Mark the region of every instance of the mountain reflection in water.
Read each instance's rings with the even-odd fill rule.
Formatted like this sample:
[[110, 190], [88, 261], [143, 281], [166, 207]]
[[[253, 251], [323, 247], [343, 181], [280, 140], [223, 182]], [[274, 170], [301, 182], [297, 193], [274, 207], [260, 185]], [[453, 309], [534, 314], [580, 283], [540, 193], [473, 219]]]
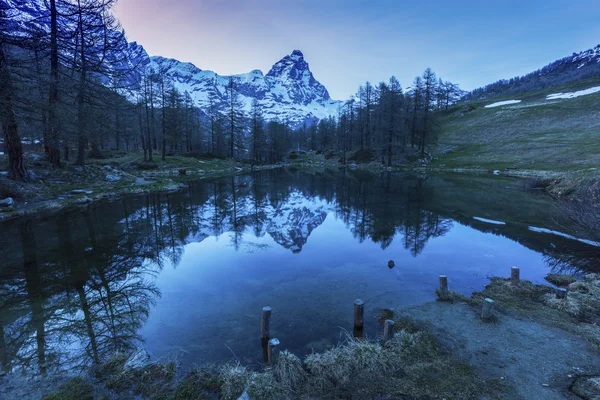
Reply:
[[[543, 194], [523, 191], [513, 180], [503, 178], [437, 177], [425, 179], [399, 174], [343, 171], [308, 173], [284, 169], [192, 183], [182, 192], [130, 197], [55, 214], [1, 223], [0, 278], [0, 366], [2, 370], [38, 374], [100, 363], [118, 351], [129, 351], [138, 346], [146, 346], [154, 356], [175, 356], [190, 365], [231, 359], [230, 347], [244, 363], [260, 363], [259, 318], [262, 305], [274, 306], [272, 329], [281, 339], [283, 347], [302, 354], [336, 343], [342, 328], [350, 327], [352, 300], [361, 296], [367, 303], [367, 335], [381, 334], [373, 317], [379, 307], [400, 307], [433, 299], [436, 274], [447, 273], [451, 278], [451, 289], [466, 294], [481, 287], [488, 274], [506, 275], [511, 265], [521, 265], [523, 278], [540, 282], [546, 273], [597, 269], [598, 249], [588, 242], [569, 239], [565, 226], [557, 226], [555, 204]], [[389, 259], [396, 260], [393, 270], [386, 265]], [[226, 331], [231, 337], [220, 337]]]

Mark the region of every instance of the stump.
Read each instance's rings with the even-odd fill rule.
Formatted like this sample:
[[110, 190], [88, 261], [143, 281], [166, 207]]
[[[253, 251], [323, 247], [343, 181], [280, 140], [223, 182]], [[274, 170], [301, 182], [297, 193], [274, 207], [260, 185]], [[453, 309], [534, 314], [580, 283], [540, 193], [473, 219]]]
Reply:
[[276, 363], [278, 354], [278, 350], [277, 345], [278, 347], [280, 343], [278, 339], [274, 338], [268, 341], [268, 364], [272, 366]]
[[448, 284], [448, 280], [447, 276], [443, 275], [439, 275], [439, 282], [440, 286], [439, 291], [439, 296], [440, 300], [445, 301], [449, 300], [450, 299], [449, 295]]
[[383, 343], [384, 343], [394, 338], [394, 326], [395, 325], [394, 321], [390, 320], [386, 320], [384, 324], [384, 326]]
[[489, 320], [494, 317], [494, 301], [491, 299], [488, 298], [484, 299], [481, 317], [484, 320]]
[[511, 267], [511, 284], [517, 286], [520, 282], [520, 269], [517, 267]]

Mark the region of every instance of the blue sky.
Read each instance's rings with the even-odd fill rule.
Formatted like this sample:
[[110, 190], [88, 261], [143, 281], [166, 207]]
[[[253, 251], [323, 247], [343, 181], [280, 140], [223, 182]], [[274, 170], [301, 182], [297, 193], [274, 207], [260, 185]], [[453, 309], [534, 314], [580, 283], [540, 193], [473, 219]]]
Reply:
[[316, 79], [325, 85], [334, 99], [346, 99], [366, 80], [376, 83], [395, 75], [404, 87], [409, 86], [415, 76], [429, 66], [442, 78], [455, 82], [465, 89], [471, 89], [497, 80], [527, 73], [557, 59], [600, 44], [600, 2], [589, 0], [451, 1], [416, 1], [303, 0], [291, 1], [279, 0], [119, 0], [116, 10], [130, 41], [138, 41], [152, 55], [160, 55], [194, 63], [199, 68], [212, 70], [221, 74], [241, 73], [259, 69], [266, 73], [274, 63], [296, 48], [302, 50]]

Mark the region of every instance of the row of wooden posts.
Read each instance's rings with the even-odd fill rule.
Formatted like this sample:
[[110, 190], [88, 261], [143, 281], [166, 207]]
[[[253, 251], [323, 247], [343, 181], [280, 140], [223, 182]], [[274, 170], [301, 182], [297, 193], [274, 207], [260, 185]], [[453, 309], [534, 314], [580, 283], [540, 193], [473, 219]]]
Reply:
[[[481, 318], [488, 321], [494, 317], [494, 301], [489, 298], [485, 298], [483, 304]], [[445, 301], [451, 300], [448, 288], [448, 278], [444, 275], [439, 275], [439, 282], [440, 286], [439, 291], [439, 296], [440, 300]], [[511, 267], [511, 285], [516, 286], [520, 285], [520, 269], [517, 267]], [[566, 299], [567, 293], [567, 289], [559, 288], [555, 290], [557, 299]]]
[[[280, 341], [276, 338], [270, 338], [270, 319], [272, 311], [271, 307], [267, 306], [262, 308], [261, 329], [261, 342], [263, 350], [263, 360], [269, 365], [273, 365], [277, 358]], [[354, 324], [353, 335], [357, 338], [363, 338], [364, 334], [364, 301], [360, 299], [354, 300]], [[389, 319], [384, 321], [384, 331], [382, 341], [384, 343], [394, 338], [394, 321]]]
[[[270, 319], [272, 311], [271, 307], [267, 306], [262, 309], [261, 330], [261, 342], [263, 350], [264, 361], [269, 365], [273, 365], [276, 360], [280, 341], [276, 338], [270, 338]], [[362, 338], [364, 334], [364, 301], [360, 299], [354, 300], [354, 326], [353, 333], [355, 338]], [[451, 299], [448, 287], [448, 277], [445, 275], [439, 275], [439, 298], [443, 301], [447, 301]], [[481, 317], [484, 320], [491, 320], [494, 316], [494, 300], [485, 297], [482, 308]], [[382, 342], [384, 343], [390, 340], [394, 337], [394, 321], [390, 320], [384, 320], [384, 330]], [[520, 283], [520, 269], [517, 267], [511, 267], [511, 284], [517, 287]], [[556, 289], [556, 297], [560, 299], [565, 299], [567, 295], [567, 290], [563, 288]]]

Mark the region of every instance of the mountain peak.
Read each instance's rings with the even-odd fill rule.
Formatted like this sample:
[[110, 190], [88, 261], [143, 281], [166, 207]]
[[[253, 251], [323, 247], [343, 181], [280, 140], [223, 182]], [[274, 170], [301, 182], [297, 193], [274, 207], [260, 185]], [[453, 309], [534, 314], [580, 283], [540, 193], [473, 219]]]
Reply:
[[303, 53], [299, 50], [293, 50], [293, 51], [289, 57], [294, 60], [297, 61], [305, 59]]
[[279, 61], [273, 65], [267, 76], [278, 77], [282, 77], [299, 78], [305, 72], [311, 73], [310, 72], [308, 64], [304, 59], [303, 53], [299, 50], [295, 50], [289, 55], [287, 55]]

